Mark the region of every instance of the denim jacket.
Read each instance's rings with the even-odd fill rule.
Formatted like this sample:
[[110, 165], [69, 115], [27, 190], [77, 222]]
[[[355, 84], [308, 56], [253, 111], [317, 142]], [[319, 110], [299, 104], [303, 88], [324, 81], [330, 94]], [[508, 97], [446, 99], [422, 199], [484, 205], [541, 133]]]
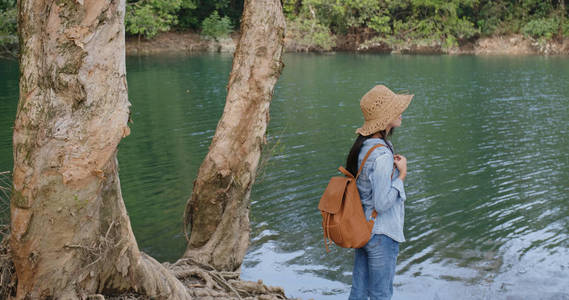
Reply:
[[[397, 168], [393, 169], [394, 163], [393, 154], [384, 139], [376, 138], [370, 138], [365, 140], [359, 154], [358, 161], [358, 168], [366, 154], [374, 145], [380, 143], [387, 146], [375, 149], [368, 158], [356, 183], [360, 196], [366, 217], [369, 221], [374, 207], [378, 214], [372, 232], [374, 234], [384, 234], [401, 243], [405, 241], [403, 232], [404, 220], [404, 202], [406, 198], [403, 181], [398, 178], [399, 172]], [[388, 140], [389, 146], [393, 145]]]

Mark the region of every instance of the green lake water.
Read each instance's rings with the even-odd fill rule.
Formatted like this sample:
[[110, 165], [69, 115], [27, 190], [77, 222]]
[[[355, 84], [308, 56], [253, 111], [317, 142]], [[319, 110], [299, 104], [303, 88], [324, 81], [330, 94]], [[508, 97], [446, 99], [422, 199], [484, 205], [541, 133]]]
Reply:
[[[397, 92], [410, 91], [415, 96], [393, 138], [397, 151], [408, 158], [409, 173], [405, 183], [407, 194], [405, 228], [406, 242], [401, 245], [393, 299], [569, 299], [569, 58], [528, 56], [514, 57], [285, 54], [285, 67], [275, 89], [263, 166], [251, 195], [251, 244], [242, 268], [242, 277], [284, 287], [287, 295], [304, 299], [346, 299], [350, 288], [353, 251], [334, 247], [330, 253], [325, 252], [317, 204], [328, 180], [343, 163], [355, 136], [353, 131], [363, 123], [358, 99], [375, 84], [384, 84]], [[131, 135], [119, 144], [120, 177], [123, 195], [140, 248], [161, 261], [175, 261], [183, 253], [186, 243], [182, 233], [182, 214], [200, 164], [206, 153], [225, 102], [227, 80], [232, 61], [231, 55], [127, 57], [127, 75], [133, 123]], [[15, 61], [0, 60], [0, 171], [13, 170], [11, 137], [18, 96], [18, 67]]]

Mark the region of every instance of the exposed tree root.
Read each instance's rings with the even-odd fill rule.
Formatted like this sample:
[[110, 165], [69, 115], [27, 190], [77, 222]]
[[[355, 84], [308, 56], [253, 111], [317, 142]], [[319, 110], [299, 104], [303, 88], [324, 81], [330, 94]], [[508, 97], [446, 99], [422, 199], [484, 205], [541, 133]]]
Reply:
[[[165, 263], [160, 265], [156, 262], [156, 269], [165, 269], [177, 278], [184, 286], [189, 298], [204, 299], [232, 299], [236, 300], [245, 299], [273, 300], [288, 299], [285, 295], [284, 290], [280, 287], [267, 286], [260, 280], [256, 282], [250, 281], [243, 281], [239, 279], [239, 273], [235, 272], [229, 272], [217, 271], [209, 265], [200, 263], [188, 258], [179, 259], [175, 264]], [[0, 299], [8, 299], [15, 296], [17, 284], [14, 267], [9, 250], [8, 238], [8, 226], [0, 225], [0, 232], [2, 240], [0, 244]], [[115, 300], [147, 300], [154, 299], [146, 295], [130, 292], [125, 292], [124, 294], [116, 295], [109, 295], [97, 294], [77, 297], [87, 300], [102, 300], [106, 299]], [[146, 278], [145, 282], [156, 278]], [[149, 256], [144, 257], [153, 260]]]
[[153, 258], [141, 252], [141, 260], [135, 274], [137, 290], [149, 296], [153, 299], [184, 300], [191, 299], [189, 289], [179, 280], [162, 264], [161, 264]]
[[1, 238], [0, 247], [0, 299], [7, 299], [11, 296], [15, 296], [17, 284], [15, 273], [15, 268], [13, 263], [11, 257], [9, 250], [9, 230], [7, 225], [0, 225], [0, 240]]
[[212, 267], [189, 258], [183, 258], [172, 264], [165, 263], [165, 266], [174, 273], [174, 275], [188, 287], [192, 296], [201, 299], [261, 299], [265, 300], [287, 299], [282, 288], [264, 285], [261, 280], [257, 282], [239, 280], [239, 273], [235, 272], [229, 272], [217, 271]]

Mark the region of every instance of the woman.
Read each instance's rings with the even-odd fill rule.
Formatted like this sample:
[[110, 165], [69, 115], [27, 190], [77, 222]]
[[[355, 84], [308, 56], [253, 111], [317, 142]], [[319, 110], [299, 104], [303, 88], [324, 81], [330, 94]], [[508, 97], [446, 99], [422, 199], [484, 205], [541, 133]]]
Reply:
[[393, 281], [397, 256], [399, 251], [399, 244], [405, 240], [403, 233], [405, 192], [403, 183], [407, 173], [407, 161], [405, 157], [394, 153], [393, 146], [389, 140], [394, 128], [401, 126], [402, 119], [401, 114], [408, 106], [414, 95], [402, 95], [396, 94], [383, 85], [378, 85], [373, 88], [362, 97], [360, 105], [365, 121], [362, 127], [356, 130], [358, 136], [349, 153], [346, 164], [348, 171], [355, 175], [366, 153], [376, 144], [382, 144], [386, 147], [379, 147], [373, 151], [366, 162], [356, 183], [360, 196], [366, 217], [370, 219], [374, 209], [378, 214], [372, 232], [372, 236], [369, 242], [363, 247], [355, 250], [355, 254], [352, 286], [349, 299], [391, 299], [393, 292]]

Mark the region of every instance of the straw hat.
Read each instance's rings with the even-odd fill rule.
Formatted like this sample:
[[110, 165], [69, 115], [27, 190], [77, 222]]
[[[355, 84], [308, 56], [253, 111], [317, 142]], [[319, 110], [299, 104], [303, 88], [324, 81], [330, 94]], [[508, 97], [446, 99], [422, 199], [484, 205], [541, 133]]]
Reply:
[[376, 85], [361, 98], [360, 105], [365, 121], [362, 127], [358, 128], [355, 132], [364, 136], [370, 135], [385, 129], [389, 123], [397, 118], [409, 105], [414, 95], [397, 94], [393, 93], [390, 89], [383, 85]]

